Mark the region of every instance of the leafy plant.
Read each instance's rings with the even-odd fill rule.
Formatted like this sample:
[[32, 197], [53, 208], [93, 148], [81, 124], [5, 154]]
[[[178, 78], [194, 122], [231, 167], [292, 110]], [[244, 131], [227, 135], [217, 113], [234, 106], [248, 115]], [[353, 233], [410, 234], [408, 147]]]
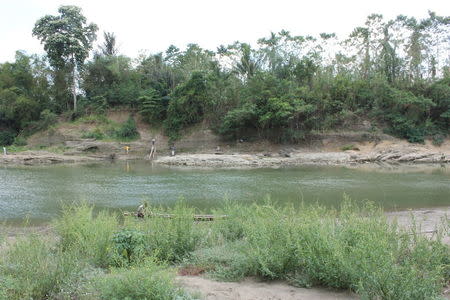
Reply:
[[125, 123], [124, 123], [118, 128], [114, 131], [114, 136], [119, 139], [130, 140], [135, 139], [139, 136], [139, 132], [138, 134], [136, 123], [133, 117], [131, 116], [130, 116]]
[[143, 258], [145, 250], [144, 238], [144, 234], [142, 232], [132, 229], [122, 229], [113, 235], [112, 239], [113, 243], [113, 251], [118, 265], [122, 265], [124, 261], [124, 265], [129, 265]]

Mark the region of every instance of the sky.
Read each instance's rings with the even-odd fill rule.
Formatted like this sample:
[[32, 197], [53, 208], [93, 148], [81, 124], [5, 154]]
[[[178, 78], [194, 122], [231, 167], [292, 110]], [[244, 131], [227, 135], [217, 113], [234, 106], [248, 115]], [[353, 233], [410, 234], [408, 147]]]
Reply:
[[16, 50], [22, 50], [29, 54], [45, 54], [38, 40], [30, 34], [37, 19], [47, 14], [56, 15], [58, 7], [62, 5], [75, 5], [82, 8], [82, 12], [90, 22], [96, 23], [99, 27], [98, 37], [96, 45], [102, 42], [103, 31], [115, 32], [120, 53], [135, 58], [140, 53], [155, 53], [166, 50], [169, 45], [173, 44], [182, 49], [189, 43], [196, 43], [205, 48], [214, 50], [221, 44], [228, 45], [237, 40], [253, 44], [260, 38], [283, 29], [290, 31], [292, 35], [317, 35], [322, 32], [335, 33], [341, 38], [347, 36], [355, 27], [363, 25], [367, 16], [373, 13], [380, 13], [388, 19], [400, 14], [422, 18], [426, 17], [428, 9], [440, 15], [450, 16], [450, 1], [440, 0], [378, 0], [374, 1], [356, 0], [255, 0], [164, 0], [129, 0], [125, 1], [103, 0], [73, 0], [69, 1], [51, 0], [0, 0], [0, 62], [13, 61]]

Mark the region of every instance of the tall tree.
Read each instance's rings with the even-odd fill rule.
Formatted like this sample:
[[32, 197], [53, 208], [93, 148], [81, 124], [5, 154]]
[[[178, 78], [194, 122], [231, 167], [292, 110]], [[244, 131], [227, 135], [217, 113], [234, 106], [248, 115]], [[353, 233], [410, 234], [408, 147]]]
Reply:
[[72, 75], [72, 91], [73, 95], [74, 111], [77, 110], [76, 81], [77, 70], [81, 69], [85, 60], [88, 56], [89, 52], [92, 48], [92, 44], [96, 37], [96, 32], [99, 28], [93, 23], [87, 24], [87, 20], [81, 13], [81, 8], [74, 6], [61, 6], [58, 10], [59, 15], [55, 16], [51, 15], [47, 15], [39, 19], [36, 23], [33, 30], [33, 35], [37, 37], [44, 45], [44, 49], [47, 53], [51, 65], [59, 70], [69, 65]]
[[112, 32], [105, 32], [103, 33], [104, 37], [104, 41], [103, 44], [99, 47], [101, 52], [104, 56], [114, 56], [118, 54], [118, 50], [116, 44], [116, 37], [114, 33]]

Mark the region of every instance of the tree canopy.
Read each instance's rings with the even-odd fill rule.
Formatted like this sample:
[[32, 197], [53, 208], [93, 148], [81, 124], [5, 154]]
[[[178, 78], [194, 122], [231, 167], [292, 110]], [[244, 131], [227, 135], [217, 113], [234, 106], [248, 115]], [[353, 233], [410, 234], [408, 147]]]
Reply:
[[[110, 108], [121, 106], [141, 113], [148, 122], [161, 125], [172, 141], [179, 137], [184, 128], [202, 122], [226, 139], [269, 139], [275, 142], [299, 142], [315, 132], [349, 127], [368, 120], [372, 131], [383, 131], [416, 142], [423, 142], [426, 137], [439, 141], [450, 132], [450, 59], [448, 52], [450, 45], [450, 18], [431, 12], [424, 20], [402, 15], [389, 20], [378, 14], [372, 14], [347, 37], [339, 38], [335, 33], [323, 33], [317, 36], [297, 36], [285, 30], [260, 38], [257, 44], [239, 42], [219, 46], [215, 51], [204, 49], [194, 42], [183, 49], [171, 45], [164, 51], [132, 57], [118, 54], [116, 34], [105, 31], [97, 52], [89, 59], [89, 52], [93, 47], [97, 25], [89, 24], [79, 8], [72, 6], [61, 6], [56, 16], [48, 15], [38, 20], [32, 33], [41, 40], [47, 53], [46, 57], [28, 56], [18, 51], [15, 62], [0, 63], [0, 128], [5, 132], [8, 143], [20, 132], [31, 132], [30, 128], [42, 128], [55, 115], [71, 110], [68, 100], [70, 86], [75, 100], [79, 95], [79, 114], [103, 113]], [[79, 87], [74, 81], [79, 78]]]

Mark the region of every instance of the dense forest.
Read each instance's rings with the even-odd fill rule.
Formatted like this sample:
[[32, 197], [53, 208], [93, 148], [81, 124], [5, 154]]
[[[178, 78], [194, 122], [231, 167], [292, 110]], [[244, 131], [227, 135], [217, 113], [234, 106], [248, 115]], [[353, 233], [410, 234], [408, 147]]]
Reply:
[[256, 45], [238, 41], [230, 45], [220, 45], [215, 51], [203, 49], [196, 44], [189, 44], [184, 50], [172, 45], [163, 52], [131, 58], [120, 54], [115, 33], [103, 32], [103, 42], [96, 46], [97, 26], [88, 22], [77, 6], [61, 6], [56, 16], [48, 15], [38, 20], [32, 31], [34, 37], [42, 41], [47, 56], [29, 55], [18, 50], [14, 62], [0, 63], [0, 144], [23, 143], [24, 137], [53, 125], [58, 117], [73, 120], [85, 114], [104, 114], [108, 109], [124, 107], [141, 114], [148, 123], [162, 126], [171, 140], [176, 140], [184, 128], [202, 122], [226, 139], [247, 138], [267, 139], [280, 143], [295, 143], [307, 138], [311, 132], [345, 127], [355, 120], [370, 120], [373, 128], [415, 142], [423, 142], [425, 138], [431, 138], [438, 144], [450, 131], [450, 17], [443, 17], [431, 12], [423, 20], [401, 15], [391, 20], [384, 19], [382, 15], [372, 14], [346, 38], [339, 38], [334, 34], [323, 33], [318, 36], [296, 36], [285, 30], [259, 39]]

